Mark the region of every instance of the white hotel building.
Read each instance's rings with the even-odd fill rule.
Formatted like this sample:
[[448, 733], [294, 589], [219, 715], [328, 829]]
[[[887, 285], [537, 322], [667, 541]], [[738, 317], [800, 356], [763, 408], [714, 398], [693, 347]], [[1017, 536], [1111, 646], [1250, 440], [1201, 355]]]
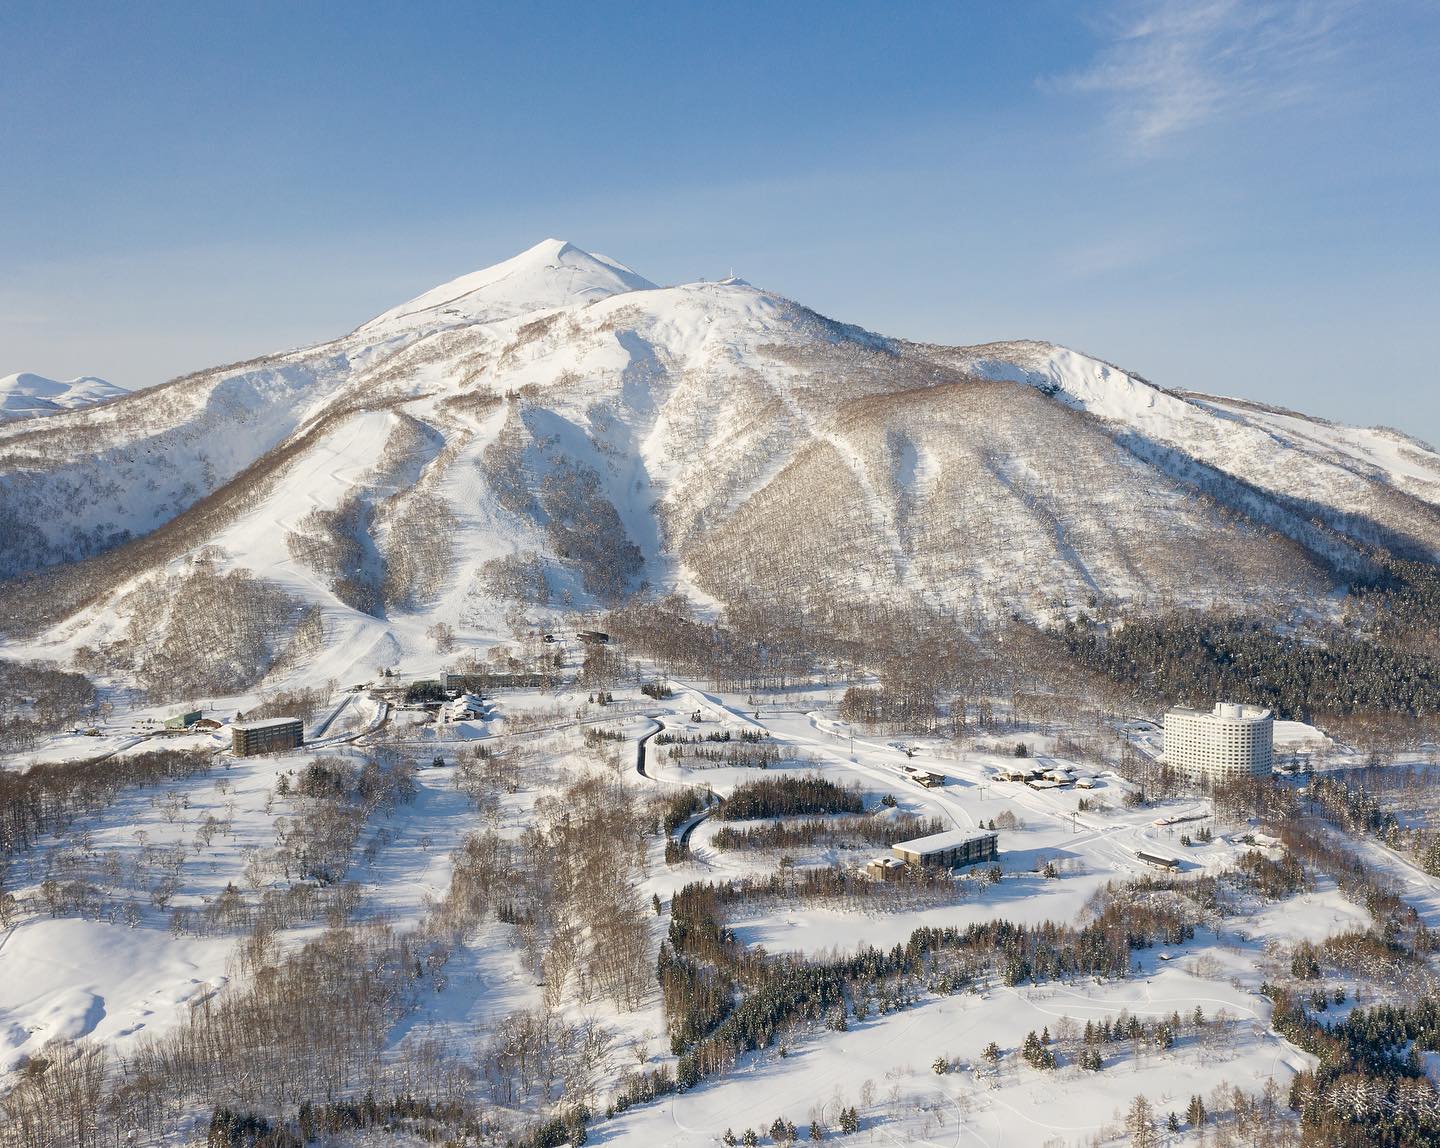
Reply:
[[1183, 708], [1172, 709], [1164, 715], [1164, 758], [1167, 764], [1194, 777], [1206, 777], [1216, 780], [1241, 776], [1270, 776], [1273, 760], [1273, 717], [1271, 711], [1257, 706], [1220, 702], [1209, 712]]

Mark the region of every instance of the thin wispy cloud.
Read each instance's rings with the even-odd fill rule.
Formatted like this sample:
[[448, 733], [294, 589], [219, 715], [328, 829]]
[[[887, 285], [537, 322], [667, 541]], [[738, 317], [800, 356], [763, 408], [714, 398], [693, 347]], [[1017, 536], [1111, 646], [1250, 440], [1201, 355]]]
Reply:
[[1127, 221], [1127, 226], [1120, 230], [1109, 230], [1095, 237], [1083, 238], [1072, 244], [1058, 248], [1053, 255], [1053, 271], [1061, 280], [1086, 281], [1135, 272], [1176, 256], [1187, 246], [1181, 237], [1169, 229], [1138, 225], [1133, 221]]
[[1052, 91], [1105, 98], [1115, 125], [1131, 143], [1144, 150], [1189, 130], [1238, 114], [1316, 100], [1333, 87], [1354, 5], [1346, 0], [1309, 0], [1305, 2], [1244, 3], [1239, 0], [1163, 0], [1130, 8], [1112, 24], [1107, 45], [1081, 70], [1042, 81]]

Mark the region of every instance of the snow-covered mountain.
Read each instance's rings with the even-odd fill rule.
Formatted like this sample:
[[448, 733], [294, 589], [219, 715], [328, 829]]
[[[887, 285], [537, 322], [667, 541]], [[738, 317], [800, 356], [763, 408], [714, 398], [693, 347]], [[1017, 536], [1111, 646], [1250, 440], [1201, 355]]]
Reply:
[[503, 263], [456, 278], [388, 311], [362, 326], [358, 332], [371, 336], [440, 324], [492, 322], [550, 308], [587, 303], [625, 292], [652, 289], [656, 286], [618, 262], [582, 251], [567, 242], [549, 239]]
[[75, 409], [118, 397], [128, 393], [125, 389], [97, 377], [83, 376], [67, 381], [59, 381], [28, 372], [20, 372], [0, 378], [0, 420], [27, 418]]
[[1277, 613], [1328, 609], [1333, 589], [1366, 565], [1369, 547], [1433, 559], [1440, 555], [1440, 455], [1392, 430], [1357, 430], [1239, 400], [1176, 393], [1073, 350], [1035, 341], [948, 348], [893, 340], [827, 319], [790, 300], [736, 280], [658, 288], [621, 264], [551, 239], [497, 266], [448, 282], [326, 344], [198, 373], [103, 406], [0, 429], [0, 577], [26, 576], [3, 595], [3, 626], [38, 647], [60, 642], [105, 648], [141, 607], [164, 614], [164, 599], [135, 595], [147, 575], [186, 576], [202, 553], [209, 568], [248, 571], [301, 601], [337, 675], [425, 647], [424, 630], [439, 621], [473, 632], [503, 633], [513, 612], [602, 604], [645, 584], [711, 604], [780, 606], [844, 626], [882, 611], [925, 606], [976, 626], [1008, 614], [1051, 620], [1085, 608], [1143, 609], [1230, 603]]

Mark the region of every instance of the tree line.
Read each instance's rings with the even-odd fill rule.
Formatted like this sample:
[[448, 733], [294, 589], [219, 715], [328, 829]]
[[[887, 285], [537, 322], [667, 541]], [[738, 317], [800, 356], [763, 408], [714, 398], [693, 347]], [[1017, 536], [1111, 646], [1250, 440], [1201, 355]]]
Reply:
[[[1192, 937], [1200, 921], [1222, 909], [1224, 892], [1236, 879], [1230, 874], [1187, 880], [1148, 877], [1129, 885], [1110, 884], [1096, 899], [1094, 920], [1081, 927], [1050, 921], [1027, 925], [998, 920], [964, 926], [916, 929], [906, 943], [884, 950], [869, 945], [836, 960], [771, 955], [747, 948], [724, 922], [726, 906], [753, 896], [766, 882], [692, 883], [673, 895], [669, 929], [656, 963], [672, 1049], [680, 1058], [674, 1074], [665, 1068], [627, 1078], [614, 1105], [617, 1110], [693, 1084], [732, 1066], [743, 1053], [773, 1045], [786, 1034], [822, 1022], [833, 1028], [847, 1027], [847, 1016], [863, 1017], [876, 1008], [901, 1007], [924, 992], [954, 993], [993, 975], [1011, 985], [1088, 976], [1129, 977], [1133, 952], [1158, 944], [1180, 944]], [[1274, 863], [1257, 853], [1248, 863], [1248, 881]], [[1288, 883], [1260, 881], [1260, 887], [1288, 888]]]
[[81, 762], [38, 764], [23, 773], [0, 769], [0, 864], [32, 846], [44, 835], [61, 831], [81, 814], [102, 812], [124, 788], [184, 779], [208, 770], [213, 762], [208, 751], [160, 749], [129, 755], [119, 755], [101, 762]]
[[836, 783], [812, 772], [803, 776], [779, 776], [758, 778], [736, 787], [716, 813], [720, 820], [733, 821], [761, 818], [830, 813], [860, 814], [865, 806], [858, 783], [847, 786]]
[[753, 850], [807, 847], [819, 844], [847, 847], [866, 845], [888, 846], [898, 842], [943, 832], [946, 826], [939, 818], [925, 818], [907, 814], [889, 818], [846, 816], [830, 819], [815, 818], [750, 827], [723, 826], [711, 837], [711, 843], [721, 850]]
[[96, 704], [96, 691], [85, 674], [63, 670], [53, 664], [36, 661], [0, 660], [0, 754], [35, 748], [42, 736], [94, 711]]

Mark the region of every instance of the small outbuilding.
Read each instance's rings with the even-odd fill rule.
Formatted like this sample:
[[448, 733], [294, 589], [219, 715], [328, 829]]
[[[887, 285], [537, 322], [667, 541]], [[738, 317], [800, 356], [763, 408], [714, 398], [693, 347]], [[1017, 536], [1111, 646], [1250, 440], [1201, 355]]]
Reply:
[[887, 881], [897, 880], [905, 872], [905, 863], [896, 857], [878, 857], [869, 861], [866, 866], [866, 874], [873, 879]]
[[459, 721], [481, 719], [485, 714], [485, 708], [484, 703], [480, 697], [472, 693], [465, 693], [449, 703], [446, 711], [450, 721]]

